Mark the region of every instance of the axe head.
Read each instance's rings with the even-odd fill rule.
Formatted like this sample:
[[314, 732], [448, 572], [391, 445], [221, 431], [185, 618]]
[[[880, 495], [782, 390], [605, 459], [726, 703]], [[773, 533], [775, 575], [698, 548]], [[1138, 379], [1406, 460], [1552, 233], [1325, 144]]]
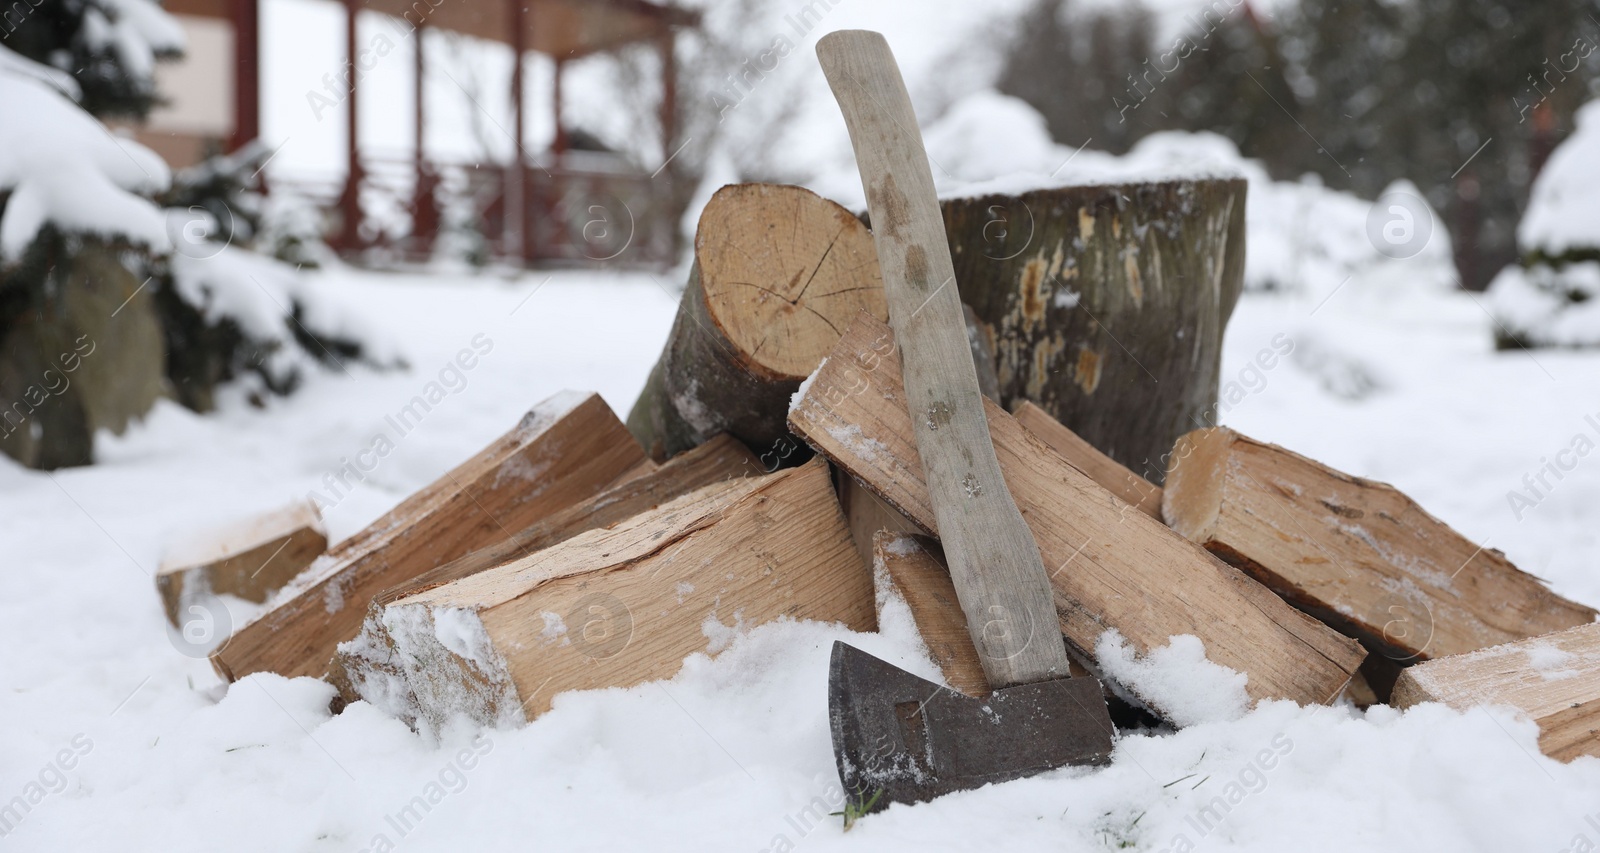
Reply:
[[837, 766], [849, 802], [865, 812], [878, 811], [893, 802], [911, 803], [929, 800], [950, 792], [1025, 777], [1067, 765], [1100, 765], [1110, 761], [1113, 729], [1099, 681], [1092, 677], [1074, 677], [998, 689], [985, 699], [975, 699], [916, 676], [837, 640], [832, 649], [829, 682], [830, 727]]

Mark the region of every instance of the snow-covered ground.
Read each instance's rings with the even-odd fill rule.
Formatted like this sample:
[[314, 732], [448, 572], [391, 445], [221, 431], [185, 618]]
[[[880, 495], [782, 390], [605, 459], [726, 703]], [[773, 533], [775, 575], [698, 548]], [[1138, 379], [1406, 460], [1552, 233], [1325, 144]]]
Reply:
[[[183, 657], [169, 641], [151, 576], [170, 531], [264, 509], [321, 487], [324, 475], [369, 446], [393, 413], [480, 333], [494, 348], [357, 489], [327, 513], [332, 536], [347, 535], [511, 426], [527, 407], [562, 388], [595, 389], [624, 414], [656, 355], [675, 308], [674, 282], [644, 274], [543, 273], [508, 279], [325, 272], [312, 283], [393, 334], [411, 369], [394, 373], [324, 371], [297, 394], [256, 409], [237, 397], [206, 417], [166, 404], [122, 438], [101, 437], [99, 465], [45, 474], [0, 461], [0, 649], [0, 817], [13, 826], [0, 840], [3, 850], [435, 850], [1136, 849], [1552, 851], [1600, 837], [1600, 760], [1556, 764], [1537, 753], [1535, 727], [1502, 711], [1302, 709], [1282, 702], [1173, 734], [1124, 736], [1108, 769], [1068, 770], [876, 815], [843, 833], [824, 706], [829, 643], [841, 637], [924, 675], [932, 671], [916, 638], [893, 621], [876, 637], [816, 624], [777, 624], [752, 631], [715, 659], [694, 655], [671, 681], [558, 697], [553, 711], [518, 731], [457, 728], [431, 741], [362, 703], [330, 718], [327, 685], [258, 675], [224, 689], [205, 661]], [[1248, 294], [1228, 333], [1224, 375], [1244, 391], [1222, 420], [1355, 473], [1396, 483], [1435, 513], [1580, 601], [1600, 606], [1593, 507], [1600, 501], [1600, 463], [1584, 460], [1518, 512], [1507, 499], [1523, 482], [1600, 423], [1600, 357], [1569, 352], [1493, 353], [1489, 318], [1470, 295], [1395, 290], [1374, 273], [1323, 297]], [[1292, 337], [1298, 355], [1259, 375], [1245, 365], [1279, 333]], [[38, 800], [16, 821], [2, 810], [17, 797]]]

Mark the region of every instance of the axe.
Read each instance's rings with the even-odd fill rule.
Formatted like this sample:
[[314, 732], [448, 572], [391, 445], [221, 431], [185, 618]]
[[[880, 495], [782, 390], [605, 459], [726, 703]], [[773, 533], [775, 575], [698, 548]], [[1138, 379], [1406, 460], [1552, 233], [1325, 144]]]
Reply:
[[953, 791], [1024, 777], [1069, 764], [1104, 764], [1111, 753], [1113, 731], [1099, 682], [1094, 677], [1071, 677], [1049, 582], [1035, 542], [1004, 481], [990, 437], [937, 198], [914, 112], [894, 57], [881, 33], [839, 30], [818, 40], [816, 53], [847, 124], [866, 196], [893, 329], [902, 354], [904, 387], [932, 505], [959, 602], [992, 693], [981, 701], [927, 681], [839, 641], [832, 649], [829, 678], [830, 727], [839, 774], [856, 813], [875, 811], [893, 802], [918, 802]]

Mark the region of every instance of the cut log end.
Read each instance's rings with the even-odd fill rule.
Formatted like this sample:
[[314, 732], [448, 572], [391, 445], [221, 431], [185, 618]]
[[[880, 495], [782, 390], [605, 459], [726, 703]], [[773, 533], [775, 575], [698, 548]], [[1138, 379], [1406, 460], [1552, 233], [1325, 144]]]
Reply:
[[1166, 485], [1161, 494], [1161, 513], [1168, 525], [1187, 539], [1204, 543], [1217, 522], [1222, 504], [1224, 478], [1222, 468], [1228, 456], [1228, 450], [1239, 435], [1230, 429], [1218, 427], [1196, 430], [1181, 436], [1175, 444], [1166, 474]]
[[1484, 705], [1508, 705], [1522, 712], [1540, 726], [1539, 747], [1544, 754], [1563, 762], [1583, 755], [1600, 756], [1600, 646], [1600, 623], [1586, 625], [1463, 654], [1442, 657], [1404, 670], [1395, 684], [1391, 704], [1402, 709], [1426, 702], [1439, 702], [1463, 712]]
[[186, 601], [204, 594], [229, 594], [256, 603], [264, 602], [325, 552], [329, 543], [316, 505], [302, 500], [270, 512], [176, 540], [164, 554], [155, 580], [169, 620], [175, 626], [180, 624]]
[[[1244, 571], [1298, 607], [1399, 665], [1464, 652], [1593, 622], [1595, 610], [1560, 597], [1492, 549], [1484, 548], [1443, 523], [1392, 486], [1352, 476], [1295, 453], [1221, 427], [1190, 432], [1177, 441], [1164, 493], [1164, 518], [1176, 531]], [[1378, 697], [1384, 697], [1394, 675], [1376, 669], [1367, 677]]]
[[788, 434], [783, 420], [791, 396], [831, 348], [853, 317], [862, 310], [881, 319], [887, 316], [874, 245], [866, 227], [846, 210], [800, 187], [758, 184], [725, 186], [714, 195], [703, 212], [696, 238], [696, 258], [663, 350], [628, 418], [628, 428], [653, 458], [662, 461], [705, 441], [718, 432], [728, 432], [757, 451], [770, 469], [802, 463], [808, 455]]
[[696, 255], [707, 314], [734, 347], [758, 371], [777, 379], [799, 381], [807, 376], [836, 343], [843, 329], [863, 310], [881, 318], [887, 315], [872, 236], [864, 224], [847, 210], [801, 187], [738, 183], [717, 191], [702, 214], [696, 237]]

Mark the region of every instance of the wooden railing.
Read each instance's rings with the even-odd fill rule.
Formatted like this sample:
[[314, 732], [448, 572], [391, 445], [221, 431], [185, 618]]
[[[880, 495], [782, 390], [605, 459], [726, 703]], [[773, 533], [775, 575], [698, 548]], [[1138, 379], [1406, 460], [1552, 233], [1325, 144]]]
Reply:
[[554, 264], [660, 265], [672, 262], [674, 218], [668, 209], [665, 184], [628, 168], [610, 156], [571, 151], [559, 165], [530, 163], [523, 166], [520, 186], [512, 167], [502, 164], [428, 162], [419, 194], [414, 162], [398, 155], [364, 157], [357, 228], [345, 228], [344, 175], [299, 175], [274, 177], [271, 188], [301, 195], [327, 212], [325, 238], [342, 256], [363, 263], [420, 263], [442, 256], [463, 256], [482, 261], [527, 265]]

